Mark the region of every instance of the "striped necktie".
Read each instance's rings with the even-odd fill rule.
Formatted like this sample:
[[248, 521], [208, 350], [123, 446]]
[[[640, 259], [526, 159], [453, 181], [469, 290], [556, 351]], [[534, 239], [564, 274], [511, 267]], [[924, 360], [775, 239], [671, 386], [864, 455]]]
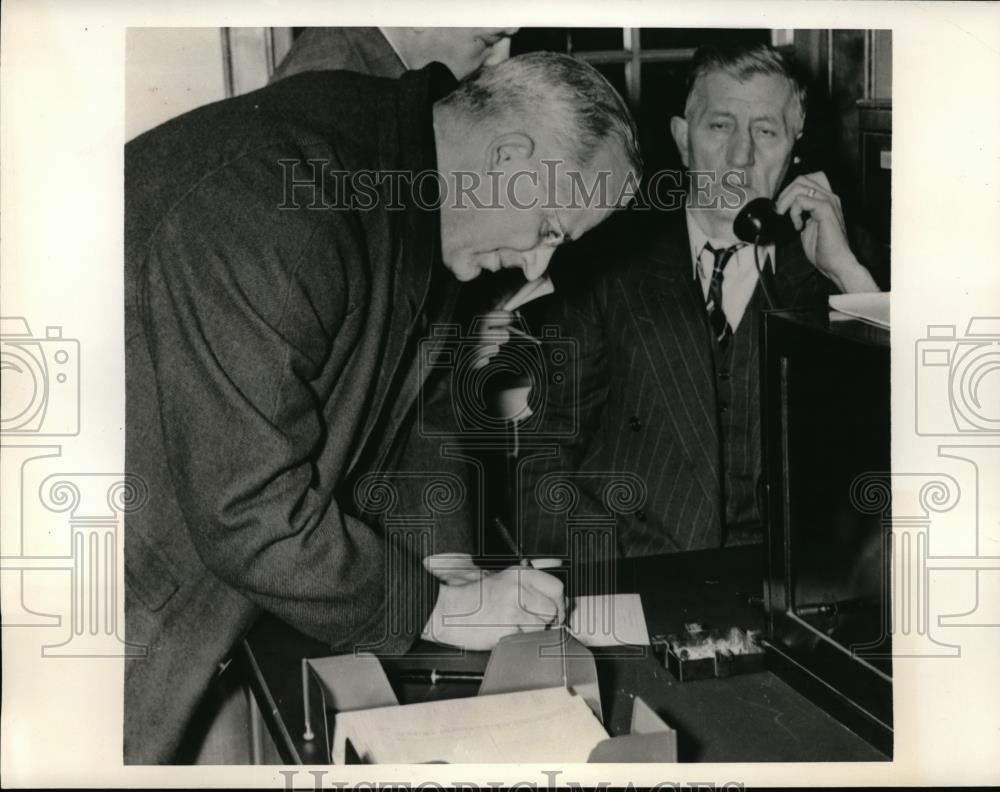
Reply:
[[714, 264], [706, 300], [706, 309], [711, 329], [720, 349], [725, 350], [732, 336], [733, 331], [724, 313], [722, 305], [722, 286], [725, 267], [740, 248], [744, 247], [746, 243], [739, 243], [724, 249], [716, 249], [707, 241], [704, 249], [711, 253], [714, 258]]

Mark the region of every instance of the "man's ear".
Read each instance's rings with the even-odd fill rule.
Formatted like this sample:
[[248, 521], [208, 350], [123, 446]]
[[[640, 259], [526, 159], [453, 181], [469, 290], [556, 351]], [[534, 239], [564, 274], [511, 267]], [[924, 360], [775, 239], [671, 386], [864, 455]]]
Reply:
[[523, 132], [512, 132], [495, 137], [490, 143], [486, 153], [486, 170], [491, 171], [507, 169], [512, 162], [525, 161], [532, 157], [535, 147], [535, 142], [529, 135]]
[[688, 123], [686, 119], [682, 117], [675, 116], [671, 118], [670, 128], [682, 162], [685, 168], [689, 167], [688, 136]]

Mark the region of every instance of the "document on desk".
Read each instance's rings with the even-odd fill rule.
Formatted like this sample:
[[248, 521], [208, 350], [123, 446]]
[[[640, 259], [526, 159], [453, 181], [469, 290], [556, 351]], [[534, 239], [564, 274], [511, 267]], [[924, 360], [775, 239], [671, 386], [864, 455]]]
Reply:
[[344, 764], [347, 738], [364, 763], [535, 763], [550, 762], [567, 763], [586, 762], [591, 750], [608, 735], [584, 700], [561, 687], [455, 699], [340, 713], [336, 716], [333, 753], [335, 763]]
[[878, 292], [876, 293], [838, 294], [829, 296], [829, 304], [835, 310], [852, 317], [889, 329], [890, 325], [890, 292]]
[[584, 645], [590, 647], [600, 647], [626, 645], [649, 645], [650, 641], [640, 595], [636, 594], [599, 595], [574, 597], [572, 610], [569, 616], [569, 628], [572, 635]]

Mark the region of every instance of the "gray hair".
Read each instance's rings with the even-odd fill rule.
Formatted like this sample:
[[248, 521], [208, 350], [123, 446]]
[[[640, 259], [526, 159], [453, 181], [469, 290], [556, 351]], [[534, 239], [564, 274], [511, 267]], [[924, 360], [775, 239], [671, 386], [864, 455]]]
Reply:
[[804, 124], [806, 111], [807, 89], [793, 67], [779, 50], [765, 44], [741, 45], [728, 46], [704, 45], [696, 51], [692, 60], [688, 77], [686, 98], [684, 112], [687, 117], [699, 81], [710, 73], [723, 72], [737, 80], [743, 82], [758, 74], [782, 77], [788, 81], [799, 114], [800, 124]]
[[592, 66], [569, 56], [550, 52], [532, 52], [481, 69], [461, 84], [438, 104], [481, 123], [492, 119], [511, 118], [529, 129], [542, 126], [566, 152], [576, 166], [587, 167], [599, 150], [613, 138], [618, 142], [637, 178], [642, 176], [642, 161], [637, 139], [636, 127], [627, 106], [613, 86]]

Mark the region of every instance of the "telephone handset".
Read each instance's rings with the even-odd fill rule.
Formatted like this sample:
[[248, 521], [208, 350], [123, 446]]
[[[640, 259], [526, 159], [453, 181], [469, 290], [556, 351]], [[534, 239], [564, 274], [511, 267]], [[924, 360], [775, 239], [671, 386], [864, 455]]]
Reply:
[[733, 229], [737, 238], [744, 242], [757, 245], [769, 245], [793, 238], [797, 232], [788, 213], [781, 215], [777, 213], [774, 202], [770, 198], [760, 197], [747, 203], [734, 220]]
[[[799, 233], [795, 228], [788, 211], [783, 216], [777, 213], [774, 201], [764, 196], [748, 202], [734, 219], [733, 228], [736, 237], [746, 243], [757, 245], [769, 245], [793, 239]], [[800, 174], [806, 172], [803, 166], [801, 157], [796, 154], [783, 184], [783, 188]], [[808, 217], [808, 213], [803, 213], [803, 221]]]
[[[773, 310], [780, 307], [764, 274], [764, 265], [760, 257], [760, 247], [794, 239], [799, 232], [795, 228], [789, 213], [778, 214], [774, 201], [763, 196], [748, 202], [734, 219], [733, 228], [735, 236], [742, 241], [753, 245], [756, 268], [761, 274], [760, 282], [768, 307]], [[796, 154], [782, 184], [782, 189], [801, 173], [806, 172], [803, 167], [802, 158]], [[808, 217], [808, 213], [802, 212], [803, 223]]]

